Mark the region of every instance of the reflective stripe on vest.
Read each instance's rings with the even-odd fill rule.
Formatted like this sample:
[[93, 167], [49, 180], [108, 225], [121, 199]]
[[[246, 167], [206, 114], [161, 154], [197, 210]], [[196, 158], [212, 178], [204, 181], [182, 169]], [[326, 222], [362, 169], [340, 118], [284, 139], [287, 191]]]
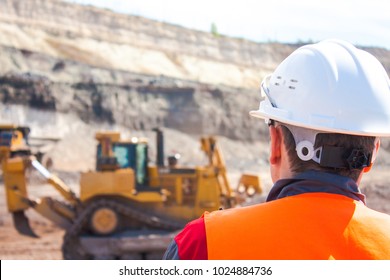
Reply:
[[362, 203], [341, 195], [322, 193], [305, 193], [257, 205], [214, 212], [205, 214], [205, 220], [208, 254], [208, 259], [271, 259], [304, 259], [390, 259], [390, 216], [370, 209]]

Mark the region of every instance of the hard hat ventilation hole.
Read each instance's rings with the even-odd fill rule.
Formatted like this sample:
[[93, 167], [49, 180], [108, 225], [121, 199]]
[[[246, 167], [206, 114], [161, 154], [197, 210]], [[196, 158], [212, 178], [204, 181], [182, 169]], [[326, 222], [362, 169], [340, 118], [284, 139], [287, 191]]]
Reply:
[[279, 86], [280, 84], [276, 82], [275, 85], [275, 86]]
[[295, 89], [295, 87], [291, 86], [289, 86], [289, 89]]

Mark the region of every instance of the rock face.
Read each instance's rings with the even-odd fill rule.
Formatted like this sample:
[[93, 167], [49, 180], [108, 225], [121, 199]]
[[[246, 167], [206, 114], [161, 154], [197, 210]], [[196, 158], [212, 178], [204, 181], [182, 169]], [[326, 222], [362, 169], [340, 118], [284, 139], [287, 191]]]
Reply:
[[[0, 100], [3, 105], [21, 105], [22, 111], [31, 108], [50, 113], [53, 118], [62, 114], [72, 115], [72, 122], [81, 122], [90, 126], [103, 124], [107, 127], [120, 127], [133, 130], [149, 130], [156, 126], [165, 127], [191, 135], [214, 134], [237, 140], [256, 141], [268, 139], [265, 125], [249, 117], [248, 112], [257, 107], [260, 98], [258, 88], [261, 79], [270, 72], [289, 54], [299, 46], [273, 43], [262, 44], [240, 39], [217, 36], [139, 17], [115, 13], [107, 10], [73, 4], [55, 0], [0, 0]], [[366, 48], [382, 61], [389, 72], [390, 66], [390, 52], [384, 49]], [[48, 120], [44, 118], [38, 121], [29, 118], [26, 110], [22, 119], [39, 131]], [[22, 122], [2, 115], [2, 121]], [[65, 124], [57, 129], [65, 131]], [[63, 137], [66, 132], [59, 132]]]
[[1, 0], [0, 5], [1, 24], [0, 28], [1, 32], [0, 43], [6, 45], [38, 52], [42, 52], [55, 57], [74, 60], [98, 67], [117, 69], [147, 74], [167, 76], [215, 84], [224, 84], [236, 87], [257, 87], [259, 77], [270, 70], [287, 55], [291, 52], [292, 47], [279, 44], [258, 44], [250, 41], [230, 38], [221, 36], [217, 37], [209, 33], [186, 29], [181, 27], [134, 16], [129, 16], [87, 6], [83, 6], [52, 0], [29, 0], [25, 1]]
[[[75, 114], [84, 122], [98, 121], [122, 125], [132, 129], [149, 130], [156, 126], [174, 128], [190, 134], [216, 133], [235, 139], [256, 139], [259, 135], [259, 131], [249, 129], [256, 122], [248, 116], [248, 111], [258, 106], [258, 95], [257, 90], [200, 83], [193, 81], [175, 79], [164, 76], [155, 76], [131, 73], [117, 70], [92, 67], [88, 65], [73, 61], [54, 58], [40, 53], [33, 53], [13, 48], [1, 47], [2, 59], [15, 64], [28, 61], [28, 71], [8, 71], [0, 75], [0, 100], [5, 104], [18, 104], [40, 109]], [[67, 76], [75, 77], [74, 80], [67, 80]]]

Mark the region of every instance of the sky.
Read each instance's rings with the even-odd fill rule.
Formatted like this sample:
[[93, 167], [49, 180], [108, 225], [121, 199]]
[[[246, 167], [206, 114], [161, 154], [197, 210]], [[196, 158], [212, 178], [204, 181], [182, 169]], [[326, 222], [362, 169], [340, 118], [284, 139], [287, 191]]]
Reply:
[[214, 24], [218, 33], [228, 36], [246, 39], [258, 42], [274, 42], [289, 43], [317, 41], [330, 38], [342, 39], [359, 46], [372, 46], [390, 49], [390, 2], [385, 0], [254, 0], [65, 0], [69, 2], [73, 2], [107, 8], [116, 12], [141, 16], [198, 30], [209, 32]]

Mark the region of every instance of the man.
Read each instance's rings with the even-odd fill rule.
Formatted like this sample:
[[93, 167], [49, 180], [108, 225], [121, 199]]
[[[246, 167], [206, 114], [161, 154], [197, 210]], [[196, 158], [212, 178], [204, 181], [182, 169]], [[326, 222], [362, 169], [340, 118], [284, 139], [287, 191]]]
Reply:
[[262, 86], [265, 97], [258, 110], [249, 112], [252, 116], [265, 119], [269, 126], [270, 142], [269, 163], [274, 184], [264, 204], [205, 213], [201, 218], [190, 223], [177, 235], [165, 254], [164, 259], [390, 259], [390, 216], [370, 209], [365, 204], [365, 197], [360, 191], [358, 186], [364, 173], [370, 169], [378, 153], [380, 136], [390, 136], [390, 82], [385, 70], [376, 58], [346, 42], [334, 40], [328, 40], [315, 44], [303, 46], [295, 51], [278, 66], [274, 73], [263, 81]]

